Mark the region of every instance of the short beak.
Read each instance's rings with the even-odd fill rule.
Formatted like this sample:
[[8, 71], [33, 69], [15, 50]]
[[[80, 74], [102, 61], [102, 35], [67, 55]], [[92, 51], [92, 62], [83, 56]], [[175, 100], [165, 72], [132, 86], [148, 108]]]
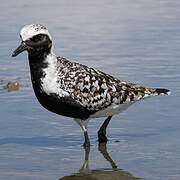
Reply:
[[13, 52], [12, 57], [15, 57], [16, 56], [22, 52], [26, 50], [27, 50], [27, 46], [23, 41], [18, 48]]

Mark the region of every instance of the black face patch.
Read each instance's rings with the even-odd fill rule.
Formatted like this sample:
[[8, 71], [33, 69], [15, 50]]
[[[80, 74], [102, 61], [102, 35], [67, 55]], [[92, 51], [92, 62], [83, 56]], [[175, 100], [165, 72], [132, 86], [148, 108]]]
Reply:
[[43, 34], [39, 34], [37, 35], [36, 35], [31, 38], [30, 37], [30, 41], [37, 43], [37, 42], [42, 41], [45, 36], [48, 36]]
[[52, 46], [52, 42], [49, 37], [48, 35], [44, 34], [40, 34], [36, 35], [29, 39], [25, 41], [25, 45], [26, 44], [28, 48], [28, 52], [31, 54], [32, 54], [36, 55], [41, 53], [39, 52], [43, 52], [42, 51], [47, 54], [50, 52]]

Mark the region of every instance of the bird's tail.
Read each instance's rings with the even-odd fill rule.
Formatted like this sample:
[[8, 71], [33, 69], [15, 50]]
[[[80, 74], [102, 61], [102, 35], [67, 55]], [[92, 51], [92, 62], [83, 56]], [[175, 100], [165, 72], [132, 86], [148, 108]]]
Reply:
[[147, 98], [154, 96], [161, 95], [170, 95], [171, 93], [171, 91], [167, 89], [157, 88], [146, 88], [146, 90], [143, 96], [139, 96], [141, 97], [137, 99], [139, 99], [144, 98], [142, 99]]
[[171, 93], [171, 91], [167, 89], [156, 88], [154, 94], [155, 95], [170, 95]]

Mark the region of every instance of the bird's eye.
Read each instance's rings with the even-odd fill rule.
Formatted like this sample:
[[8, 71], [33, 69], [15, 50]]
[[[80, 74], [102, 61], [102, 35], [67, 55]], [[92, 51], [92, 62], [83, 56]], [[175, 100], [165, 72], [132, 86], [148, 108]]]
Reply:
[[42, 40], [44, 36], [43, 34], [40, 34], [33, 36], [30, 40], [34, 42], [38, 42]]

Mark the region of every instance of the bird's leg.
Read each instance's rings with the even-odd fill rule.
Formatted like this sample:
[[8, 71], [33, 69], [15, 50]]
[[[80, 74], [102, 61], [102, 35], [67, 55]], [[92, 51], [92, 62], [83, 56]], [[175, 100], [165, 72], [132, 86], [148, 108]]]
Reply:
[[98, 131], [98, 139], [99, 143], [106, 142], [107, 142], [108, 138], [107, 140], [106, 133], [106, 129], [112, 117], [113, 116], [108, 116], [107, 118], [102, 125]]
[[87, 130], [85, 127], [83, 128], [85, 140], [84, 145], [83, 143], [84, 148], [89, 147], [90, 147], [90, 143]]
[[74, 119], [80, 126], [82, 129], [84, 133], [84, 135], [85, 141], [83, 145], [84, 147], [85, 148], [90, 146], [90, 143], [87, 130], [88, 119], [84, 120], [80, 119]]

